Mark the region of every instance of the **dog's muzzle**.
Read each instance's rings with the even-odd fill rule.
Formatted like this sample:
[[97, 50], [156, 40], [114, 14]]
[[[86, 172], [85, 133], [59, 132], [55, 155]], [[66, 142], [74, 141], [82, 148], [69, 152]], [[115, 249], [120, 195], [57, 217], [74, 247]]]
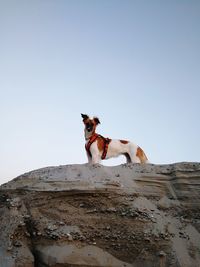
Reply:
[[93, 124], [89, 124], [87, 126], [86, 124], [86, 129], [89, 133], [90, 132], [93, 130]]

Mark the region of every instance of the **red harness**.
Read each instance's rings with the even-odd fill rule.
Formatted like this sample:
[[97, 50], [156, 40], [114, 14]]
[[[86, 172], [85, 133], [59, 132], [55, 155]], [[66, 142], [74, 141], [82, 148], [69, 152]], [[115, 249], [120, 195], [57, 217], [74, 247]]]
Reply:
[[90, 151], [90, 148], [93, 143], [98, 139], [96, 138], [102, 138], [104, 142], [104, 147], [103, 152], [101, 158], [102, 160], [106, 158], [108, 147], [109, 144], [111, 140], [112, 139], [106, 138], [98, 134], [94, 133], [89, 139], [88, 143], [85, 146], [85, 148], [91, 158], [92, 156], [92, 155]]

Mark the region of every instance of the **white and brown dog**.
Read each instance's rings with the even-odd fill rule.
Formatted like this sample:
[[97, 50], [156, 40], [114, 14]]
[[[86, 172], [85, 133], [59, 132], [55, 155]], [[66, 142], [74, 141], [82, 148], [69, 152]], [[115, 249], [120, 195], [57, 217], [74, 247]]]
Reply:
[[88, 158], [88, 162], [94, 164], [100, 163], [101, 160], [119, 156], [119, 155], [123, 155], [126, 157], [127, 163], [148, 163], [148, 160], [144, 152], [140, 147], [133, 143], [125, 140], [117, 140], [106, 138], [96, 133], [96, 126], [101, 123], [97, 117], [90, 118], [89, 115], [81, 114], [85, 128], [84, 130], [86, 143], [85, 146]]

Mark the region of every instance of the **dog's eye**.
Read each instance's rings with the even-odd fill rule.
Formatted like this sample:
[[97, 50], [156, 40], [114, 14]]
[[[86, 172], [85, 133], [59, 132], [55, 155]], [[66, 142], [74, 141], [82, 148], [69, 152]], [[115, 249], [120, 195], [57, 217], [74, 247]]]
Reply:
[[86, 127], [93, 127], [95, 125], [92, 123], [86, 123]]

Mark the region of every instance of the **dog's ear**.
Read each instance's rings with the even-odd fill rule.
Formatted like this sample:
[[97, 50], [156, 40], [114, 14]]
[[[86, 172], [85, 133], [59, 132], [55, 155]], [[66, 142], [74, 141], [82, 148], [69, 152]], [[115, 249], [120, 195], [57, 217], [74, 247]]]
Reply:
[[83, 121], [88, 119], [90, 117], [88, 115], [84, 114], [81, 113], [81, 115], [83, 119]]
[[95, 117], [93, 118], [96, 124], [96, 125], [100, 124], [100, 121], [98, 117]]

